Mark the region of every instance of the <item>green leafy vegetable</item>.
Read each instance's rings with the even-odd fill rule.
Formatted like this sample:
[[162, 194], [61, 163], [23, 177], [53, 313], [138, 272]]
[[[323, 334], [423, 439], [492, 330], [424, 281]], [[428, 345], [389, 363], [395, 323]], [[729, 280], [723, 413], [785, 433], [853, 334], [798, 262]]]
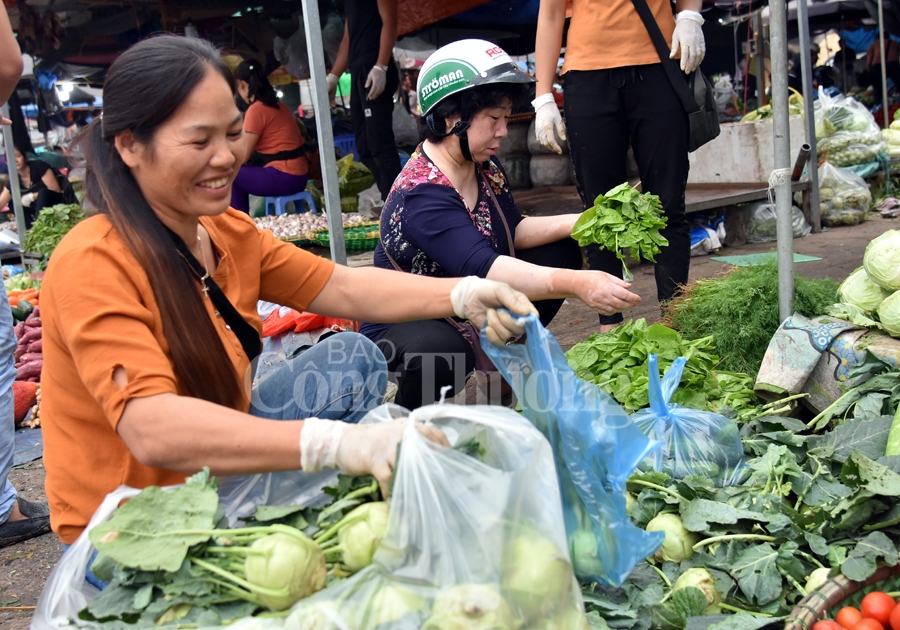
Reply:
[[76, 204], [61, 204], [48, 207], [42, 209], [22, 242], [22, 251], [37, 254], [43, 258], [42, 266], [46, 268], [46, 262], [62, 238], [79, 222], [86, 217], [80, 205]]
[[667, 225], [659, 197], [648, 193], [640, 193], [627, 183], [623, 183], [603, 195], [597, 197], [593, 206], [582, 213], [572, 230], [572, 237], [578, 241], [579, 245], [598, 244], [601, 248], [614, 252], [620, 260], [625, 261], [623, 250], [628, 248], [632, 257], [646, 259], [655, 263], [655, 255], [660, 252], [660, 248], [668, 245], [668, 241], [659, 232]]

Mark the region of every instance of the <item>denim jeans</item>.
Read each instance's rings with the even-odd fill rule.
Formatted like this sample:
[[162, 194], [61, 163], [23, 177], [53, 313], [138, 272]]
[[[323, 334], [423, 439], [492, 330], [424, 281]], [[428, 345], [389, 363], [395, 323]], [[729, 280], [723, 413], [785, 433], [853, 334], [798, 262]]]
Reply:
[[[17, 344], [13, 328], [11, 309], [3, 307], [0, 311], [0, 523], [5, 523], [9, 517], [17, 497], [15, 489], [9, 481], [8, 476], [13, 464], [15, 432], [14, 399], [12, 385], [16, 377], [16, 371], [14, 365], [14, 354]], [[5, 305], [8, 300], [5, 288], [0, 282], [0, 305]]]
[[[290, 358], [278, 369], [257, 380], [253, 387], [250, 413], [258, 417], [276, 420], [296, 420], [310, 417], [356, 423], [369, 411], [382, 403], [387, 386], [387, 366], [383, 355], [373, 342], [358, 333], [340, 333], [325, 339], [298, 356]], [[242, 484], [243, 476], [220, 478], [219, 495], [227, 494], [237, 484]], [[86, 580], [102, 591], [108, 584], [95, 576], [89, 567], [96, 556], [96, 552], [90, 558], [85, 574]], [[260, 360], [265, 361], [267, 356], [261, 355]]]

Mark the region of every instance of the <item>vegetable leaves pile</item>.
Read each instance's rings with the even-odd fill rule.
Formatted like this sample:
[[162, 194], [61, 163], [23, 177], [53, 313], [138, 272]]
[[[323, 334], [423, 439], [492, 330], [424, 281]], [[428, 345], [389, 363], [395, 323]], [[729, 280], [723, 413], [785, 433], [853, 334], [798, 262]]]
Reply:
[[646, 259], [655, 263], [655, 255], [660, 252], [660, 247], [668, 246], [668, 241], [660, 234], [660, 230], [666, 226], [666, 218], [663, 214], [659, 197], [648, 193], [639, 193], [627, 183], [623, 183], [607, 193], [596, 198], [594, 206], [584, 211], [577, 221], [572, 232], [572, 237], [577, 240], [579, 245], [597, 244], [604, 249], [615, 252], [617, 257], [624, 262], [625, 258], [623, 250], [628, 248], [632, 257]]
[[660, 324], [647, 325], [645, 318], [626, 322], [609, 333], [593, 335], [570, 349], [566, 354], [568, 362], [579, 378], [595, 383], [618, 401], [627, 412], [632, 413], [649, 405], [648, 376], [649, 354], [658, 354], [660, 372], [664, 373], [676, 358], [684, 356], [687, 360], [680, 384], [670, 402], [693, 408], [721, 413], [726, 407], [738, 412], [754, 409], [758, 400], [752, 390], [753, 381], [748, 375], [717, 370], [719, 359], [713, 352], [715, 344], [710, 336], [690, 341], [674, 330]]
[[705, 567], [713, 577], [723, 612], [747, 612], [733, 617], [738, 628], [752, 630], [753, 617], [760, 623], [783, 619], [812, 586], [807, 585], [815, 569], [865, 581], [879, 566], [900, 564], [900, 504], [900, 457], [884, 456], [892, 417], [850, 418], [828, 433], [814, 435], [803, 422], [789, 417], [765, 416], [746, 423], [741, 429], [749, 470], [742, 484], [716, 489], [708, 479], [693, 476], [677, 481], [658, 471], [631, 476], [627, 487], [637, 498], [629, 511], [633, 520], [642, 527], [661, 512], [673, 512], [695, 539], [692, 555], [678, 563], [651, 559], [640, 563], [620, 588], [583, 584], [587, 609], [603, 616], [611, 628], [637, 630], [707, 627], [694, 624], [671, 607], [673, 583], [690, 568]]
[[44, 266], [55, 248], [65, 235], [80, 221], [86, 217], [80, 205], [76, 204], [59, 204], [41, 210], [31, 229], [27, 233], [22, 243], [22, 251], [41, 255], [44, 260]]

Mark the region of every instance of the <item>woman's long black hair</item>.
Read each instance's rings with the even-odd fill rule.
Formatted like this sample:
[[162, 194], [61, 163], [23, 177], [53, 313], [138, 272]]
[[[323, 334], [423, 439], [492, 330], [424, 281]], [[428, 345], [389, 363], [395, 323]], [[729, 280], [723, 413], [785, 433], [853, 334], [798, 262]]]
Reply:
[[[86, 197], [98, 212], [106, 215], [148, 276], [160, 312], [165, 335], [181, 394], [236, 408], [242, 399], [239, 377], [206, 310], [197, 284], [187, 264], [177, 251], [173, 238], [148, 204], [129, 168], [122, 160], [115, 146], [116, 134], [128, 131], [140, 143], [151, 146], [157, 130], [175, 111], [209, 72], [217, 72], [234, 89], [233, 78], [214, 47], [204, 40], [178, 36], [164, 35], [142, 41], [123, 53], [112, 65], [105, 80], [102, 117], [94, 120], [78, 140], [84, 148], [86, 167]], [[177, 80], [172, 79], [177, 68]]]
[[247, 82], [250, 96], [270, 107], [277, 107], [279, 102], [276, 91], [270, 83], [261, 63], [255, 60], [245, 60], [238, 65], [234, 72], [235, 79]]

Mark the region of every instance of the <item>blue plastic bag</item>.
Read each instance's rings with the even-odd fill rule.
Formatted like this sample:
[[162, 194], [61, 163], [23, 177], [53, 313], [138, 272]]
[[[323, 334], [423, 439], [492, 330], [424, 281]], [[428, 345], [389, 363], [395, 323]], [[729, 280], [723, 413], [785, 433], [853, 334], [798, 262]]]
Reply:
[[647, 532], [634, 525], [625, 510], [625, 483], [638, 465], [663, 444], [652, 441], [632, 423], [624, 410], [608, 395], [595, 385], [578, 379], [568, 364], [558, 343], [533, 314], [523, 319], [527, 335], [525, 344], [494, 346], [482, 335], [482, 348], [515, 392], [525, 415], [548, 439], [553, 449], [561, 490], [569, 549], [576, 575], [581, 579], [617, 586], [622, 584], [636, 564], [655, 552], [665, 536], [658, 532]]
[[649, 395], [650, 407], [636, 412], [632, 415], [632, 420], [650, 439], [662, 441], [665, 445], [651, 456], [643, 465], [668, 474], [677, 480], [693, 474], [711, 479], [718, 487], [739, 484], [747, 470], [739, 429], [734, 422], [719, 414], [689, 408], [668, 403], [680, 382], [686, 361], [684, 357], [677, 358], [671, 365], [660, 383], [657, 355], [649, 355]]

